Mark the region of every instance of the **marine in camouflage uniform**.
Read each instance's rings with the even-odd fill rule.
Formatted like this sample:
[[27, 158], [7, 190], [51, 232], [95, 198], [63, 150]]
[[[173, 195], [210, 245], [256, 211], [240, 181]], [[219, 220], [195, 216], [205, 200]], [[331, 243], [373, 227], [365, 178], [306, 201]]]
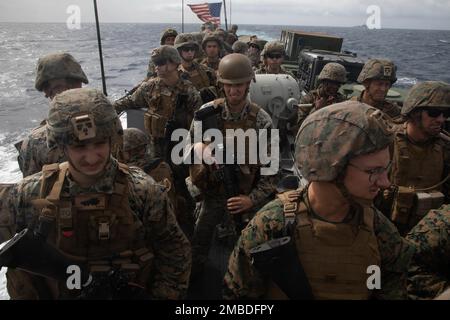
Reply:
[[234, 43], [232, 46], [233, 51], [234, 53], [238, 53], [242, 54], [247, 55], [248, 50], [249, 48], [247, 43], [237, 40], [239, 41], [234, 42]]
[[450, 172], [450, 137], [441, 131], [446, 120], [450, 115], [450, 84], [436, 81], [428, 81], [415, 85], [410, 91], [404, 102], [401, 112], [406, 121], [403, 125], [397, 127], [393, 147], [393, 164], [390, 179], [394, 186], [385, 191], [379, 205], [383, 211], [397, 226], [401, 234], [405, 235], [430, 209], [436, 209], [444, 203], [450, 203], [450, 180], [448, 176]]
[[[205, 36], [202, 42], [202, 48], [205, 54], [205, 58], [204, 59], [200, 61], [200, 64], [204, 65], [216, 71], [217, 71], [220, 61], [220, 53], [222, 50], [222, 43], [220, 39], [216, 36], [212, 34], [213, 35], [205, 35]], [[206, 50], [210, 43], [216, 43], [217, 49], [218, 50], [210, 50], [212, 49]]]
[[154, 50], [152, 54], [152, 59], [156, 66], [158, 77], [150, 79], [142, 84], [134, 93], [119, 100], [114, 103], [115, 110], [119, 113], [127, 109], [147, 107], [147, 111], [144, 115], [145, 130], [150, 136], [151, 157], [164, 159], [171, 167], [174, 177], [176, 195], [184, 198], [185, 208], [178, 207], [178, 210], [185, 211], [187, 215], [193, 212], [195, 206], [184, 181], [189, 174], [187, 165], [174, 165], [171, 158], [171, 151], [176, 142], [171, 142], [171, 135], [173, 131], [179, 128], [189, 130], [195, 112], [201, 105], [201, 98], [199, 93], [190, 81], [180, 77], [178, 68], [181, 63], [181, 58], [177, 50], [171, 46], [163, 46]]
[[247, 43], [248, 47], [248, 50], [247, 55], [251, 61], [253, 69], [255, 70], [259, 69], [261, 62], [261, 54], [262, 46], [259, 40], [255, 38], [256, 39], [252, 39]]
[[[309, 182], [308, 187], [280, 194], [278, 198], [261, 209], [243, 231], [231, 256], [225, 279], [224, 297], [228, 299], [258, 299], [262, 298], [277, 299], [287, 298], [284, 292], [272, 281], [270, 276], [256, 269], [249, 251], [272, 239], [290, 236], [311, 288], [313, 299], [365, 299], [374, 296], [385, 299], [407, 299], [406, 286], [407, 267], [415, 248], [401, 237], [393, 224], [370, 204], [376, 194], [373, 190], [389, 183], [384, 165], [389, 162], [388, 146], [392, 141], [393, 135], [385, 115], [377, 109], [361, 103], [347, 101], [317, 111], [306, 119], [297, 136], [295, 151], [295, 162], [302, 174]], [[381, 289], [371, 293], [366, 284], [368, 279], [367, 268], [371, 265], [381, 266]], [[272, 272], [291, 280], [293, 275], [283, 273], [285, 262], [279, 257]], [[292, 286], [303, 286], [305, 283], [292, 283]]]
[[391, 86], [397, 81], [396, 72], [396, 67], [393, 62], [388, 60], [374, 59], [370, 59], [365, 64], [357, 80], [359, 83], [363, 84], [365, 88], [359, 96], [352, 97], [351, 100], [359, 101], [373, 106], [381, 110], [393, 119], [395, 123], [401, 123], [402, 119], [400, 115], [401, 108], [395, 103], [387, 101], [386, 98], [388, 92]]
[[255, 74], [287, 74], [291, 76], [295, 79], [295, 76], [290, 72], [284, 69], [281, 65], [283, 62], [286, 55], [285, 51], [284, 46], [281, 42], [276, 41], [272, 41], [266, 43], [261, 53], [262, 60], [263, 64], [260, 68], [255, 71]]
[[[173, 46], [174, 44], [175, 39], [178, 34], [178, 33], [175, 29], [169, 28], [165, 30], [162, 32], [160, 40], [160, 45], [169, 45]], [[146, 80], [157, 76], [154, 63], [153, 63], [152, 59], [149, 59], [148, 67], [147, 72], [147, 76]]]
[[[120, 121], [111, 104], [101, 92], [91, 89], [73, 89], [57, 95], [51, 103], [47, 127], [48, 145], [67, 150], [69, 162], [44, 166], [43, 171], [26, 178], [16, 185], [12, 192], [10, 209], [13, 214], [15, 231], [19, 232], [27, 227], [41, 232], [49, 244], [78, 261], [85, 261], [94, 275], [106, 275], [114, 266], [129, 277], [128, 279], [144, 289], [148, 297], [158, 299], [178, 299], [184, 296], [189, 278], [191, 259], [189, 243], [177, 224], [173, 210], [164, 187], [157, 184], [140, 169], [123, 165], [110, 156], [111, 146], [120, 142], [122, 133]], [[79, 296], [80, 290], [68, 290], [65, 280], [53, 280], [15, 269], [9, 268], [7, 275], [7, 285], [10, 296], [14, 299], [70, 299]], [[88, 170], [86, 164], [95, 161], [103, 166], [94, 172]], [[42, 230], [44, 221], [50, 221], [48, 232]]]
[[[236, 171], [239, 195], [227, 199], [224, 183], [218, 170], [215, 166], [204, 163], [190, 165], [190, 176], [193, 184], [201, 190], [203, 199], [200, 214], [195, 227], [193, 239], [193, 273], [195, 277], [201, 274], [209, 254], [217, 256], [216, 260], [208, 262], [216, 265], [219, 270], [213, 278], [204, 279], [209, 283], [220, 287], [226, 267], [226, 261], [236, 238], [236, 231], [232, 216], [238, 217], [244, 225], [250, 216], [259, 208], [266, 203], [275, 192], [275, 184], [276, 172], [272, 175], [260, 175], [261, 164], [249, 164], [248, 156], [250, 152], [258, 152], [251, 146], [246, 146], [247, 159], [244, 164], [239, 164]], [[247, 100], [248, 88], [254, 76], [250, 60], [243, 54], [229, 54], [221, 60], [218, 71], [218, 81], [224, 85], [227, 94], [227, 88], [244, 84], [248, 86], [240, 92], [239, 101], [231, 99], [229, 95], [222, 99], [218, 99], [202, 106], [201, 110], [207, 108], [219, 109], [218, 113], [212, 116], [217, 117], [218, 127], [226, 140], [225, 129], [241, 129], [245, 131], [249, 129], [255, 129], [258, 135], [261, 129], [272, 130], [272, 122], [270, 117], [263, 109]], [[217, 292], [212, 289], [202, 298], [221, 298], [220, 288], [216, 288]], [[190, 131], [194, 138], [194, 130], [201, 123], [195, 120]], [[205, 144], [197, 142], [194, 148], [199, 145], [205, 148]], [[212, 242], [218, 245], [214, 249], [210, 247]], [[222, 255], [218, 254], [217, 250], [222, 250]]]
[[346, 100], [344, 96], [338, 92], [340, 86], [346, 83], [347, 79], [346, 76], [347, 72], [344, 66], [338, 63], [327, 63], [324, 67], [318, 77], [318, 87], [314, 90], [312, 90], [306, 95], [301, 98], [300, 104], [311, 104], [311, 106], [299, 106], [298, 110], [297, 127], [299, 128], [308, 115], [320, 109], [329, 105], [342, 102]]
[[417, 246], [417, 250], [409, 266], [408, 283], [408, 294], [410, 299], [432, 299], [444, 292], [446, 289], [450, 288], [450, 205], [445, 205], [437, 210], [431, 210], [408, 234], [406, 238]]
[[179, 67], [180, 77], [190, 81], [200, 93], [203, 103], [206, 103], [215, 99], [218, 95], [216, 86], [217, 80], [216, 75], [214, 70], [204, 65], [200, 64], [193, 60], [199, 51], [199, 46], [192, 36], [189, 34], [181, 34], [176, 37], [174, 46], [178, 51], [182, 60], [182, 62]]
[[[82, 83], [88, 83], [88, 80], [79, 63], [75, 60], [73, 56], [67, 53], [54, 53], [41, 57], [38, 61], [36, 72], [35, 88], [40, 92], [44, 91], [49, 98], [53, 98], [54, 94], [68, 89], [81, 87]], [[39, 127], [35, 128], [28, 137], [16, 145], [19, 152], [18, 161], [20, 170], [22, 171], [23, 177], [39, 172], [45, 164], [57, 163], [65, 161], [65, 156], [58, 148], [49, 149], [47, 145], [46, 130], [46, 120], [43, 120]], [[52, 89], [53, 86], [56, 90]]]

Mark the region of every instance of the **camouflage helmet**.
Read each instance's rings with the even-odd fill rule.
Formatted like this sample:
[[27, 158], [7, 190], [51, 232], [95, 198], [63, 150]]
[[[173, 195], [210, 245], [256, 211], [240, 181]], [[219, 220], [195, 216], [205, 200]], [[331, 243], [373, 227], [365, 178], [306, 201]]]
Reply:
[[342, 83], [346, 83], [347, 79], [346, 78], [347, 72], [344, 66], [338, 63], [337, 63], [331, 62], [333, 63], [327, 63], [319, 74], [318, 79], [320, 81], [324, 80], [328, 80], [337, 82]]
[[402, 107], [401, 114], [405, 116], [409, 114], [413, 110], [421, 108], [450, 108], [450, 84], [442, 82], [436, 81], [427, 81], [422, 83], [416, 84], [409, 92], [406, 98]]
[[217, 42], [217, 43], [220, 49], [222, 46], [222, 42], [217, 36], [213, 35], [206, 35], [203, 39], [202, 43], [202, 47], [204, 51], [207, 43], [208, 42], [213, 41]]
[[68, 53], [53, 53], [39, 58], [36, 70], [35, 88], [39, 91], [43, 91], [45, 85], [47, 81], [55, 79], [66, 79], [66, 78], [78, 80], [86, 84], [89, 82], [79, 63], [75, 60], [73, 56]]
[[261, 42], [257, 39], [253, 39], [246, 43], [248, 44], [247, 45], [250, 47], [252, 45], [256, 46], [260, 51], [261, 49]]
[[111, 138], [111, 144], [116, 145], [121, 143], [122, 136], [123, 132], [121, 123], [115, 110], [111, 103], [103, 93], [95, 89], [85, 88], [77, 88], [68, 90], [56, 95], [50, 104], [50, 107], [46, 129], [47, 131], [47, 142], [49, 149], [57, 146], [70, 145], [94, 138]]
[[244, 42], [237, 40], [239, 41], [234, 42], [234, 44], [232, 46], [232, 50], [236, 53], [246, 54], [248, 50], [248, 44]]
[[218, 29], [214, 31], [213, 34], [214, 35], [222, 41], [224, 41], [225, 40], [227, 36], [227, 32], [225, 30], [221, 29]]
[[387, 80], [391, 82], [391, 85], [397, 81], [396, 74], [396, 67], [392, 61], [388, 60], [374, 59], [369, 59], [365, 64], [361, 72], [358, 77], [357, 82], [362, 83], [367, 80]]
[[151, 54], [151, 58], [152, 62], [156, 65], [158, 65], [160, 61], [168, 61], [174, 63], [178, 65], [181, 64], [181, 57], [177, 49], [176, 49], [172, 46], [168, 45], [164, 45], [160, 47], [153, 50]]
[[261, 55], [265, 57], [268, 54], [274, 53], [278, 53], [284, 56], [285, 55], [285, 51], [284, 46], [281, 42], [277, 41], [269, 41], [271, 42], [267, 42], [264, 46], [264, 49], [262, 50]]
[[303, 123], [298, 132], [295, 144], [295, 162], [303, 176], [309, 181], [335, 181], [344, 171], [350, 159], [362, 155], [372, 153], [385, 148], [393, 142], [393, 130], [387, 117], [382, 111], [363, 103], [356, 101], [347, 101], [323, 108], [311, 114]]
[[165, 41], [167, 37], [175, 37], [179, 34], [178, 33], [175, 29], [169, 28], [165, 30], [164, 30], [161, 36], [160, 40], [160, 44], [163, 45], [165, 44]]
[[189, 46], [191, 47], [193, 46], [197, 49], [195, 50], [199, 50], [199, 46], [192, 34], [187, 33], [183, 33], [178, 35], [177, 36], [175, 39], [174, 46], [176, 49], [180, 49], [185, 46]]
[[126, 152], [135, 149], [139, 147], [143, 147], [148, 145], [150, 141], [148, 135], [144, 132], [141, 130], [137, 128], [126, 128], [128, 129], [124, 129], [123, 138], [123, 151]]
[[222, 83], [229, 84], [238, 84], [245, 83], [254, 79], [254, 73], [250, 59], [245, 55], [237, 53], [233, 53], [227, 55], [221, 59], [218, 67], [217, 76], [217, 81]]

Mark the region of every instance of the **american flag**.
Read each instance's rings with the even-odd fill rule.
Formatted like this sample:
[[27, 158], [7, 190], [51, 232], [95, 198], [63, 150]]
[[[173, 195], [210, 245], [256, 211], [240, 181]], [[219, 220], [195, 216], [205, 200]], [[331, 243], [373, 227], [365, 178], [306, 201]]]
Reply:
[[220, 23], [220, 14], [221, 10], [222, 2], [217, 2], [219, 3], [212, 3], [192, 4], [188, 4], [188, 5], [191, 9], [198, 17], [198, 18], [204, 22], [211, 22], [215, 24], [215, 25], [219, 25]]

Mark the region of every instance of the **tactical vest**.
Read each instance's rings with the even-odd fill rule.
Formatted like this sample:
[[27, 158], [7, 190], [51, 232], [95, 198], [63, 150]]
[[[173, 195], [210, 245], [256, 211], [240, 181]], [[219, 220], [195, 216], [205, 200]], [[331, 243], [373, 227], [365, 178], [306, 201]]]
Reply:
[[148, 101], [148, 109], [144, 115], [144, 123], [146, 131], [148, 132], [152, 139], [160, 139], [165, 137], [167, 123], [170, 119], [175, 118], [182, 128], [188, 129], [193, 116], [189, 115], [185, 107], [174, 115], [178, 97], [176, 93], [178, 90], [173, 91], [165, 86], [161, 89], [161, 81], [158, 79], [153, 82], [149, 93], [150, 97]]
[[[249, 129], [256, 129], [256, 125], [257, 115], [261, 107], [253, 103], [249, 103], [249, 111], [245, 119], [241, 119], [236, 121], [224, 120], [221, 116], [220, 119], [220, 124], [219, 122], [220, 129], [224, 137], [227, 129], [242, 129], [244, 132]], [[238, 180], [239, 178], [239, 186], [241, 194], [249, 194], [253, 188], [256, 181], [258, 177], [260, 166], [259, 164], [238, 164], [240, 170]], [[225, 107], [225, 99], [224, 98], [220, 99], [215, 99], [214, 104], [215, 108], [219, 108], [223, 111]], [[246, 143], [246, 148], [245, 159], [250, 159], [250, 151], [248, 143]]]
[[[354, 217], [360, 220], [352, 223], [332, 223], [323, 221], [311, 216], [305, 204], [301, 199], [301, 191], [295, 190], [276, 195], [283, 202], [285, 220], [295, 221], [295, 227], [293, 237], [295, 241], [299, 258], [309, 281], [315, 299], [367, 299], [371, 296], [367, 286], [367, 267], [371, 265], [380, 266], [381, 262], [377, 239], [374, 232], [374, 209], [369, 207], [364, 208], [362, 216]], [[272, 283], [269, 287], [268, 298], [283, 298], [284, 294]]]
[[[394, 200], [391, 219], [397, 223], [404, 224], [408, 224], [412, 227], [422, 218], [425, 213], [432, 209], [436, 209], [443, 203], [430, 201], [421, 201], [420, 196], [415, 189], [426, 189], [438, 184], [444, 179], [444, 147], [438, 142], [430, 143], [426, 145], [416, 145], [408, 141], [406, 134], [406, 123], [402, 131], [397, 133], [395, 139], [393, 154], [393, 166], [390, 178], [391, 182], [398, 187]], [[433, 190], [429, 190], [429, 192], [438, 191], [442, 191], [442, 186], [439, 186]], [[426, 208], [419, 208], [425, 204]], [[422, 197], [427, 196], [424, 192]]]
[[201, 61], [201, 65], [202, 64], [216, 71], [218, 70], [219, 62], [220, 64], [220, 59], [219, 59], [215, 62], [211, 62], [207, 59], [209, 58], [205, 58], [205, 59]]
[[[383, 103], [382, 107], [372, 106], [380, 110], [392, 118], [394, 123], [400, 123], [402, 122], [401, 115], [401, 110], [398, 106], [398, 105], [385, 100]], [[352, 101], [356, 101], [363, 102], [362, 99], [364, 91], [359, 95], [361, 96], [354, 96], [349, 99]]]
[[[130, 210], [128, 195], [128, 166], [119, 163], [113, 194], [98, 193], [94, 194], [82, 194], [72, 197], [64, 192], [62, 187], [68, 170], [68, 162], [44, 166], [41, 187], [41, 198], [32, 202], [40, 217], [45, 216], [55, 219], [54, 229], [50, 231], [47, 241], [72, 259], [89, 264], [91, 273], [108, 273], [113, 267], [117, 267], [131, 277], [132, 281], [147, 289], [153, 258], [153, 251], [146, 242], [144, 227], [140, 219]], [[75, 290], [68, 291], [64, 283], [59, 283], [55, 297], [73, 296]]]
[[180, 71], [187, 73], [189, 75], [188, 80], [191, 81], [198, 91], [199, 90], [210, 86], [210, 79], [208, 75], [205, 70], [201, 68], [199, 64], [194, 64], [193, 66], [193, 70], [186, 70], [181, 64], [180, 67]]

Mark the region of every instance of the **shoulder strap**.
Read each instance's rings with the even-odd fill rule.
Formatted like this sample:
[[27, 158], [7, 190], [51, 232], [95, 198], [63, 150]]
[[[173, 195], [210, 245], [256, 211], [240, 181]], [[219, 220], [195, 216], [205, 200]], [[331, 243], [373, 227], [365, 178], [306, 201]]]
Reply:
[[247, 118], [246, 124], [247, 128], [255, 128], [256, 126], [257, 119], [257, 115], [261, 108], [256, 104], [252, 102], [251, 102], [249, 106], [249, 112]]
[[285, 222], [284, 228], [287, 229], [291, 225], [295, 224], [296, 216], [299, 214], [309, 212], [304, 202], [300, 201], [302, 193], [305, 189], [304, 187], [300, 189], [287, 191], [279, 194], [278, 193], [277, 198], [282, 202], [283, 206], [283, 210]]

